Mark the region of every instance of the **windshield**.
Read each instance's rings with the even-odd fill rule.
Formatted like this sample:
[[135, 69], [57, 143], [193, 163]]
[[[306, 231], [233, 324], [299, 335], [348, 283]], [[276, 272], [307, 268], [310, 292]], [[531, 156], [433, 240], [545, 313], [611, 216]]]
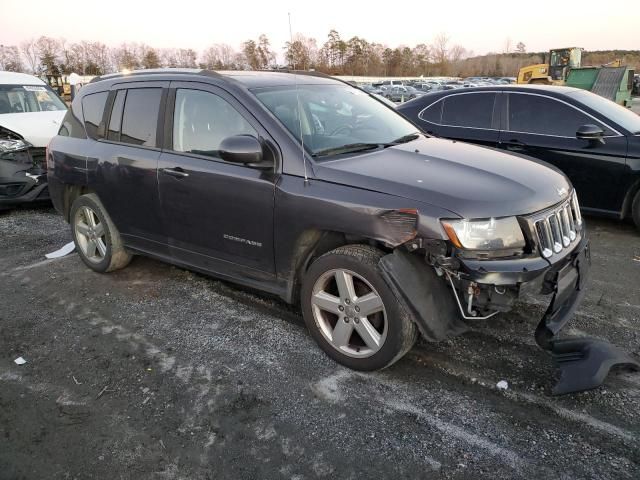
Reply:
[[389, 108], [362, 91], [345, 85], [299, 85], [297, 89], [293, 86], [254, 89], [253, 93], [280, 121], [293, 135], [296, 139], [300, 139], [301, 129], [305, 148], [312, 156], [319, 157], [330, 154], [347, 153], [364, 150], [368, 147], [387, 146], [416, 138], [407, 136], [417, 133], [416, 127]]
[[605, 117], [633, 134], [640, 134], [640, 116], [629, 109], [605, 98], [590, 92], [580, 91], [570, 93], [571, 96], [585, 105], [600, 113]]
[[6, 114], [32, 112], [53, 111], [66, 110], [66, 105], [50, 88], [43, 85], [0, 85], [0, 114]]

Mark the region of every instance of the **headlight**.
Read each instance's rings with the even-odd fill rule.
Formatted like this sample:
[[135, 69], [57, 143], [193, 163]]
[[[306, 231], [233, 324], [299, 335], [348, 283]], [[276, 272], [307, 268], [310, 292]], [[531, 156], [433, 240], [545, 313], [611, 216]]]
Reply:
[[30, 144], [22, 140], [6, 139], [0, 139], [0, 153], [4, 153], [25, 150], [29, 148]]
[[470, 220], [466, 219], [458, 220], [443, 220], [442, 224], [448, 236], [454, 245], [460, 248], [471, 250], [495, 250], [524, 247], [526, 242], [516, 217], [506, 217], [506, 218], [496, 219], [492, 218], [479, 220]]

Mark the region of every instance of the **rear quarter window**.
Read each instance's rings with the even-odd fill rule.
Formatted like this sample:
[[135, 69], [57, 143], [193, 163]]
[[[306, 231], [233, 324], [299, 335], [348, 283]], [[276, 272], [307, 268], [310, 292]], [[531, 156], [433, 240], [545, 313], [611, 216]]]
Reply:
[[66, 113], [59, 131], [57, 135], [85, 139], [86, 137], [85, 129], [83, 123], [80, 103], [78, 98], [78, 101], [72, 103], [71, 107]]
[[98, 139], [104, 137], [104, 125], [102, 122], [108, 94], [107, 91], [87, 95], [82, 98], [82, 108], [85, 128], [88, 136], [93, 139]]
[[423, 121], [433, 124], [441, 124], [443, 100], [439, 100], [433, 103], [423, 110], [422, 110], [418, 116]]

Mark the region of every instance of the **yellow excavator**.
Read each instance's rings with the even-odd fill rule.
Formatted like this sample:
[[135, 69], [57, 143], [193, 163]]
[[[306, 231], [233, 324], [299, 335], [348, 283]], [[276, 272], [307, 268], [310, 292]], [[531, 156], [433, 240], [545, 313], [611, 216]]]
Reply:
[[633, 83], [634, 71], [623, 65], [620, 59], [601, 66], [582, 66], [582, 48], [572, 47], [550, 50], [546, 63], [532, 65], [521, 68], [518, 73], [517, 84], [565, 85], [588, 90], [611, 100], [624, 106], [630, 106]]

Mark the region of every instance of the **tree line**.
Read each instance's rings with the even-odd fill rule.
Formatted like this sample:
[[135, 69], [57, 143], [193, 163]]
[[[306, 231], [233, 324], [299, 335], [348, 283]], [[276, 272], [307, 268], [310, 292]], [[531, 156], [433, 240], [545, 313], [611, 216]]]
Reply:
[[[27, 72], [39, 75], [76, 73], [86, 75], [99, 75], [118, 71], [167, 67], [196, 68], [215, 70], [253, 70], [279, 68], [312, 69], [333, 75], [378, 76], [515, 76], [520, 67], [543, 61], [544, 52], [529, 53], [522, 41], [512, 48], [511, 40], [507, 38], [502, 52], [476, 56], [472, 51], [452, 42], [445, 33], [438, 34], [430, 43], [421, 43], [412, 47], [406, 46], [391, 47], [356, 36], [344, 40], [337, 31], [332, 29], [323, 43], [298, 33], [285, 45], [280, 56], [265, 34], [244, 42], [237, 48], [225, 43], [214, 44], [200, 52], [190, 48], [155, 48], [143, 43], [124, 43], [113, 48], [100, 42], [84, 41], [70, 43], [64, 40], [44, 36], [23, 41], [18, 45], [0, 45], [0, 70]], [[610, 51], [606, 52], [585, 52], [582, 63], [601, 64], [620, 58], [628, 65], [640, 65], [640, 51]], [[278, 64], [278, 58], [284, 58], [284, 64]]]

